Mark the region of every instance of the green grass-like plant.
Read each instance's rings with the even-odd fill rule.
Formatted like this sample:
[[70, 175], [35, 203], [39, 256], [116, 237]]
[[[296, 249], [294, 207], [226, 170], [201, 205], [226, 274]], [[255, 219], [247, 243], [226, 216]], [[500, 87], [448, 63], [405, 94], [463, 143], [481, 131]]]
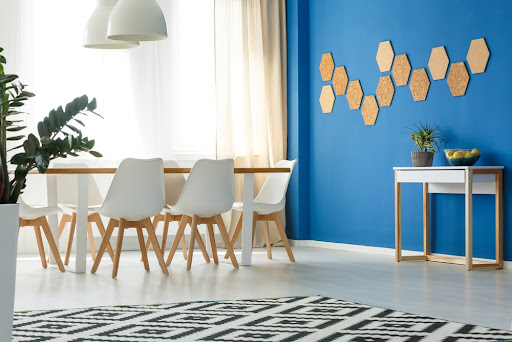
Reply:
[[443, 145], [445, 141], [443, 138], [437, 125], [433, 124], [419, 122], [419, 124], [414, 124], [413, 129], [409, 128], [410, 132], [409, 131], [410, 138], [414, 141], [414, 145], [417, 146], [420, 152], [426, 152], [430, 151], [436, 154], [442, 143]]

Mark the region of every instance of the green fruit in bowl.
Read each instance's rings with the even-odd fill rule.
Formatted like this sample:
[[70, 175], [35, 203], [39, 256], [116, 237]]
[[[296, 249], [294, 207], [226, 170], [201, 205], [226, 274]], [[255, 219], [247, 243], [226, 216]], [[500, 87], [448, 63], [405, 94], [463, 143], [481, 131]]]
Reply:
[[474, 148], [471, 152], [475, 157], [479, 157], [481, 153], [479, 149]]

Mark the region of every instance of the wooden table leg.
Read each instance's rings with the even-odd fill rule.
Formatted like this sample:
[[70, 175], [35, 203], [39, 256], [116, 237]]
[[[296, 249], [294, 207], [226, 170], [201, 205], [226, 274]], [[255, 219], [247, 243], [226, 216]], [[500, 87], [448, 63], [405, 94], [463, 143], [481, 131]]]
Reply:
[[473, 242], [472, 211], [472, 199], [473, 195], [472, 192], [473, 170], [468, 168], [465, 174], [466, 175], [465, 180], [465, 231], [466, 239], [465, 243], [466, 257], [466, 268], [468, 271], [473, 269], [473, 250], [472, 246]]
[[428, 183], [423, 183], [423, 224], [424, 252], [425, 256], [426, 256], [431, 254], [430, 247], [430, 197], [428, 187]]
[[401, 243], [402, 243], [401, 238], [401, 183], [397, 182], [397, 170], [395, 170], [395, 258], [397, 262], [401, 261], [402, 248]]
[[495, 244], [496, 254], [496, 263], [500, 266], [498, 266], [501, 270], [503, 267], [503, 195], [502, 188], [503, 176], [503, 172], [500, 168], [496, 174], [496, 178], [495, 180], [496, 184], [495, 201], [495, 220], [496, 240]]

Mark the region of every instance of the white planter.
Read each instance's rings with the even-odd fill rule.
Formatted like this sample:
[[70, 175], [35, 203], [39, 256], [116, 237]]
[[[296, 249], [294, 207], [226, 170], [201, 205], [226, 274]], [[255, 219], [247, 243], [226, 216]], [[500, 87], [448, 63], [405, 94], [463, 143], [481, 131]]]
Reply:
[[19, 217], [19, 204], [0, 204], [0, 262], [1, 268], [0, 272], [1, 276], [0, 285], [0, 341], [12, 341], [13, 318], [15, 290], [16, 264]]

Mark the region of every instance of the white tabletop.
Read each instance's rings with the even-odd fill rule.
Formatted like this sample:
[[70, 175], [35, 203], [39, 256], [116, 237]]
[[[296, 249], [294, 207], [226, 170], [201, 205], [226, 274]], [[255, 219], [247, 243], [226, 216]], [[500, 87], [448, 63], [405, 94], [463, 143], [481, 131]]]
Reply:
[[434, 166], [430, 167], [393, 167], [393, 170], [446, 170], [457, 170], [478, 169], [504, 169], [504, 166]]

